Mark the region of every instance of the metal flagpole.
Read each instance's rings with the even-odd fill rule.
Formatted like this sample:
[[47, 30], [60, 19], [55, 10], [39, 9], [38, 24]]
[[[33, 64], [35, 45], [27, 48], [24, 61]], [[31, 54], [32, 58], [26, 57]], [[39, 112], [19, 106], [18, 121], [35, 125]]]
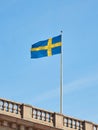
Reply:
[[[63, 53], [62, 47], [61, 45], [61, 50], [60, 63], [60, 112], [62, 115], [63, 111], [63, 58], [62, 55], [63, 57], [62, 51]], [[61, 32], [61, 43], [62, 41], [62, 30]]]

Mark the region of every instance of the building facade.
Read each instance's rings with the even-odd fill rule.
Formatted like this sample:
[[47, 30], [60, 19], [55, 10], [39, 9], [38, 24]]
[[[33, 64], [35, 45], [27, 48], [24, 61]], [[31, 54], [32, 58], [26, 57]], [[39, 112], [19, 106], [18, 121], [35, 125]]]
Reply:
[[34, 107], [29, 105], [18, 103], [11, 101], [3, 99], [0, 99], [0, 130], [98, 130], [98, 125], [88, 121], [76, 119], [76, 118], [71, 117], [61, 114], [53, 112], [51, 112], [37, 108]]

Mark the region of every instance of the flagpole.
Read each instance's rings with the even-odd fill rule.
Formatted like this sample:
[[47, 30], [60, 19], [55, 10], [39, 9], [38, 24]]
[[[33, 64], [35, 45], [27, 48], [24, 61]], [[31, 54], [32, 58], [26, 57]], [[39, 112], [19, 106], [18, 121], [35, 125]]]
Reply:
[[[60, 114], [64, 113], [63, 112], [63, 56], [62, 51], [63, 53], [62, 47], [61, 45], [61, 49], [60, 60]], [[61, 32], [61, 43], [62, 41], [62, 30]]]

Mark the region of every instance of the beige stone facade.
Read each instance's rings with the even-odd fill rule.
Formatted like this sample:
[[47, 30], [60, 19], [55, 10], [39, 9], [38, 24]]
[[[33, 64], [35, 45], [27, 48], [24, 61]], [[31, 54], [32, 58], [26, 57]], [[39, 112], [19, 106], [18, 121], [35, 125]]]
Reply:
[[3, 99], [0, 99], [0, 130], [98, 130], [98, 125], [88, 121], [76, 119], [76, 118], [69, 117], [65, 115], [57, 113], [51, 112], [37, 108], [34, 107], [29, 105], [17, 103], [15, 102]]

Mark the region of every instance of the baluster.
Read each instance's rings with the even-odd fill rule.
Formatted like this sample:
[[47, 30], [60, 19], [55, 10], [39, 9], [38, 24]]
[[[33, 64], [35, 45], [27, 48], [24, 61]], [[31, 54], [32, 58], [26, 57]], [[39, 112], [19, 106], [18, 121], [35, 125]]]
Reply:
[[64, 126], [68, 127], [67, 126], [67, 118], [64, 118]]
[[43, 112], [43, 121], [45, 121], [45, 112]]
[[79, 122], [79, 129], [82, 130], [82, 122]]
[[6, 102], [6, 110], [8, 113], [8, 102]]
[[33, 110], [33, 115], [36, 120], [36, 110]]
[[34, 111], [35, 119], [37, 118], [36, 115], [36, 111], [37, 113], [36, 109]]
[[70, 127], [69, 120], [68, 118], [68, 127]]
[[48, 122], [51, 122], [50, 118], [51, 120], [51, 114], [49, 112], [47, 116], [48, 116]]
[[40, 119], [40, 111], [38, 109], [38, 119]]
[[95, 126], [92, 128], [95, 130], [97, 130], [97, 127]]
[[47, 113], [47, 121], [50, 122], [50, 113]]
[[6, 102], [5, 100], [4, 103], [4, 111], [7, 111]]
[[12, 113], [14, 113], [14, 104], [12, 102]]
[[35, 120], [36, 118], [36, 110], [33, 110], [33, 116]]
[[50, 121], [50, 113], [47, 113], [47, 117], [49, 123]]
[[2, 101], [0, 99], [0, 110], [2, 110]]
[[41, 110], [41, 117], [42, 115], [41, 120], [43, 120], [43, 112]]
[[77, 126], [78, 130], [80, 130], [79, 127], [79, 121], [77, 121]]
[[16, 107], [16, 114], [20, 114], [20, 105], [17, 104]]
[[42, 111], [40, 111], [40, 120], [42, 120]]
[[69, 125], [68, 122], [68, 118], [66, 118], [66, 127], [70, 126]]
[[71, 129], [71, 119], [68, 120], [69, 126]]
[[38, 110], [36, 108], [36, 119], [38, 119]]
[[16, 114], [20, 113], [20, 106], [17, 104], [15, 108]]
[[73, 120], [73, 127], [75, 130], [75, 120]]
[[46, 112], [43, 113], [45, 113], [44, 116], [44, 121], [46, 121]]
[[53, 121], [53, 117], [51, 113], [50, 115], [50, 121], [52, 124]]
[[70, 127], [73, 128], [73, 121], [74, 120], [70, 119]]
[[77, 129], [77, 121], [75, 121], [75, 129]]
[[73, 119], [72, 120], [72, 128], [74, 128], [74, 123], [75, 123]]
[[37, 119], [39, 119], [39, 110], [37, 110]]
[[81, 130], [81, 125], [79, 120], [79, 130]]
[[39, 110], [37, 110], [37, 119], [39, 119]]
[[9, 102], [7, 102], [7, 110], [9, 113]]
[[39, 109], [39, 120], [41, 120], [41, 111]]
[[34, 114], [34, 109], [32, 107], [32, 117], [33, 119], [35, 115]]
[[11, 112], [11, 103], [9, 103], [9, 112]]
[[44, 112], [42, 112], [42, 120], [44, 120]]
[[32, 107], [32, 118], [34, 118], [34, 109]]
[[51, 120], [52, 114], [49, 114], [49, 122], [51, 122]]
[[14, 113], [17, 114], [17, 105], [14, 104]]
[[48, 117], [48, 113], [46, 111], [46, 119], [47, 123], [49, 119]]
[[4, 101], [2, 101], [2, 110], [4, 110]]

